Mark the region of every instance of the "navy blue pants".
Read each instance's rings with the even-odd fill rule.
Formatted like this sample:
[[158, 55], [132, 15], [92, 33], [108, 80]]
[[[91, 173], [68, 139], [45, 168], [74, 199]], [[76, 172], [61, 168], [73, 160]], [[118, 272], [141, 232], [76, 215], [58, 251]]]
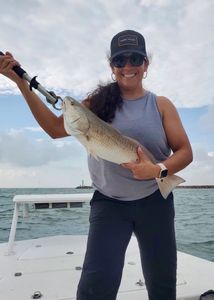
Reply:
[[142, 199], [131, 201], [120, 201], [107, 197], [97, 191], [96, 190], [91, 201], [90, 224], [87, 246], [87, 249], [77, 293], [77, 300], [115, 300], [121, 280], [126, 249], [130, 240], [132, 234], [134, 233], [138, 241], [140, 251], [142, 267], [149, 298], [151, 300], [176, 300], [176, 246], [174, 224], [174, 213], [173, 194], [171, 193], [166, 200], [163, 198], [158, 190], [150, 196]]

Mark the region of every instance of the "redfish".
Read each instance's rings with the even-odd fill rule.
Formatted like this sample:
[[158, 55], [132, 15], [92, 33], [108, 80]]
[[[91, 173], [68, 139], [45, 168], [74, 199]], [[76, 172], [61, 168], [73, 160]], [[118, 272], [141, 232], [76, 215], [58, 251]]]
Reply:
[[[153, 163], [158, 163], [152, 154], [152, 153], [137, 141], [129, 137], [125, 136], [109, 124], [102, 120], [91, 111], [87, 107], [70, 97], [65, 97], [62, 106], [65, 130], [68, 134], [76, 137], [82, 145], [86, 148], [87, 152], [97, 159], [101, 158], [108, 161], [118, 164], [121, 164], [130, 162], [134, 162], [138, 159], [137, 148], [140, 146], [146, 155]], [[176, 175], [169, 175], [164, 178], [156, 178], [159, 189], [163, 197], [166, 198], [175, 187], [185, 180]]]

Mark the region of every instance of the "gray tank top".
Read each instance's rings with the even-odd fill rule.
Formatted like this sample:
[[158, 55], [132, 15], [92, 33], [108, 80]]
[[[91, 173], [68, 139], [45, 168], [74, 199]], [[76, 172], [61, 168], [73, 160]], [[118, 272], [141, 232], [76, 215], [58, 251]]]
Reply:
[[[170, 154], [170, 149], [168, 145], [161, 118], [156, 101], [156, 95], [149, 91], [146, 91], [143, 97], [133, 100], [123, 100], [122, 108], [116, 110], [115, 117], [111, 125], [125, 135], [133, 138], [140, 142], [144, 146], [153, 154], [157, 161], [164, 161]], [[131, 171], [120, 166], [102, 159], [97, 160], [89, 154], [88, 159], [88, 165], [93, 187], [106, 196], [125, 201], [136, 200], [150, 195], [158, 189], [155, 179], [147, 180], [140, 180], [134, 179]]]

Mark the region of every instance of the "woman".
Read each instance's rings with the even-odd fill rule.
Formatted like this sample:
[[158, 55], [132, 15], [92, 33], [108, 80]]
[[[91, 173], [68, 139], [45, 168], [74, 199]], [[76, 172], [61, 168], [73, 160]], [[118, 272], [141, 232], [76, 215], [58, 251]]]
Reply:
[[[150, 161], [139, 147], [138, 152], [139, 159], [134, 163], [126, 163], [121, 166], [102, 160], [97, 161], [92, 157], [88, 156], [88, 164], [93, 184], [96, 190], [91, 201], [90, 224], [86, 254], [81, 277], [78, 288], [77, 295], [77, 300], [112, 300], [116, 298], [121, 279], [125, 253], [128, 244], [133, 232], [138, 240], [143, 272], [150, 300], [176, 300], [176, 247], [174, 227], [174, 215], [173, 196], [172, 192], [165, 201], [158, 189], [155, 178], [161, 178], [179, 171], [186, 167], [192, 160], [192, 153], [190, 144], [174, 105], [166, 98], [162, 96], [157, 96], [143, 87], [143, 81], [149, 65], [144, 38], [140, 33], [130, 30], [125, 30], [114, 36], [111, 43], [110, 65], [115, 82], [99, 87], [82, 103], [87, 106], [101, 118], [125, 134], [137, 140], [152, 152], [159, 164], [155, 164]], [[39, 98], [35, 93], [29, 90], [27, 83], [16, 75], [12, 69], [18, 63], [8, 51], [5, 56], [0, 58], [0, 72], [15, 82], [26, 100], [34, 116], [42, 128], [53, 138], [59, 138], [67, 136], [63, 123], [63, 116], [56, 117]]]

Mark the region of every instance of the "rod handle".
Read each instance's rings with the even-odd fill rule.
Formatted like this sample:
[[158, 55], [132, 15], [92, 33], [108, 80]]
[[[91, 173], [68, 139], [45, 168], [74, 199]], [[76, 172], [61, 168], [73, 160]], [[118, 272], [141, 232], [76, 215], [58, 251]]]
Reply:
[[[25, 70], [18, 66], [14, 66], [13, 69], [16, 74], [20, 77], [23, 78], [23, 75], [28, 72], [25, 71]], [[6, 55], [4, 53], [0, 51], [0, 55], [2, 56]]]

